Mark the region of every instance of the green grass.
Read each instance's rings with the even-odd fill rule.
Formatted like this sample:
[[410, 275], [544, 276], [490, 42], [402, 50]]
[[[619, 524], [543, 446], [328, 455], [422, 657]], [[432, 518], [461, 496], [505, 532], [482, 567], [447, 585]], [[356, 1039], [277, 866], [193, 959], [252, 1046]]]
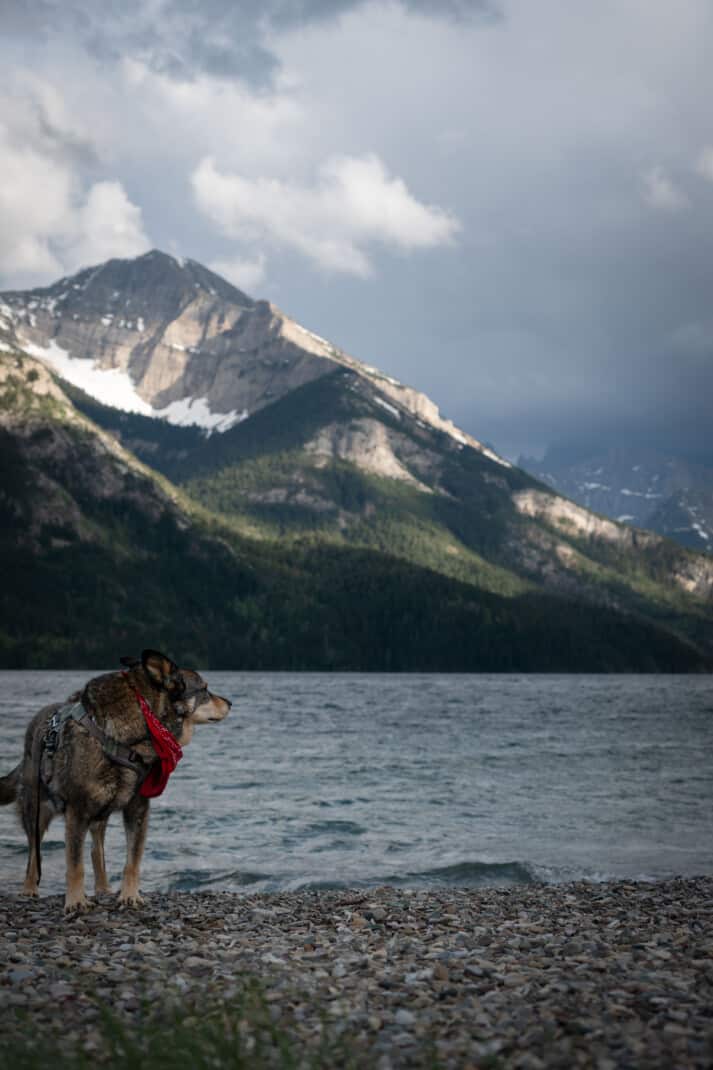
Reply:
[[[288, 1009], [275, 1002], [269, 1002], [259, 983], [251, 980], [233, 1002], [220, 1004], [207, 994], [203, 1006], [174, 1006], [171, 1011], [158, 1010], [147, 1002], [131, 1021], [103, 1007], [96, 999], [91, 1001], [99, 1010], [99, 1021], [86, 1021], [76, 1029], [66, 1023], [39, 1030], [33, 1016], [16, 1013], [14, 1021], [6, 1016], [2, 1024], [7, 1036], [0, 1038], [0, 1065], [20, 1070], [94, 1070], [98, 1065], [109, 1070], [291, 1070], [370, 1070], [377, 1060], [372, 1043], [340, 1031], [338, 1024], [322, 1015], [319, 1041], [308, 1043], [299, 1034]], [[439, 1070], [433, 1042], [428, 1040], [416, 1054], [412, 1065], [428, 1070]]]

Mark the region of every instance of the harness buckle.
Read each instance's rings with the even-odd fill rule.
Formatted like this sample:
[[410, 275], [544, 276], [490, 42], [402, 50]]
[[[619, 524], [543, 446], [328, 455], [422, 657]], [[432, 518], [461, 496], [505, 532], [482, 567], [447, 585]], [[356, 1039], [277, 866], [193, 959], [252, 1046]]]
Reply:
[[53, 756], [57, 750], [62, 722], [58, 712], [54, 712], [47, 725], [44, 746], [48, 755]]

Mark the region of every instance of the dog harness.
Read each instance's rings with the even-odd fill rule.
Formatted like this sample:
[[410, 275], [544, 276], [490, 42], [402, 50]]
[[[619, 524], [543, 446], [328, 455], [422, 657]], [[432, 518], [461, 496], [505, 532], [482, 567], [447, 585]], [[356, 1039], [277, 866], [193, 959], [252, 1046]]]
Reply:
[[80, 701], [63, 705], [53, 714], [48, 723], [44, 741], [44, 751], [51, 758], [57, 749], [63, 728], [68, 721], [73, 720], [84, 728], [99, 741], [106, 756], [115, 763], [130, 769], [139, 775], [142, 780], [146, 777], [148, 770], [143, 758], [130, 746], [122, 743], [106, 735]]

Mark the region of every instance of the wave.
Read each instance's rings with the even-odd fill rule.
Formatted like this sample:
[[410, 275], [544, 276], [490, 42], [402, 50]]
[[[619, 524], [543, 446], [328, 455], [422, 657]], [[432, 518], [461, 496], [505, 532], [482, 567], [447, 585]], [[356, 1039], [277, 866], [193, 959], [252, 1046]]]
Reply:
[[336, 890], [351, 888], [367, 889], [386, 885], [405, 888], [468, 887], [501, 887], [531, 884], [543, 879], [533, 873], [532, 866], [519, 862], [490, 863], [474, 861], [465, 861], [451, 865], [419, 871], [371, 875], [363, 877], [322, 878], [312, 874], [294, 875], [235, 870], [210, 873], [205, 871], [188, 869], [170, 874], [170, 890], [197, 890], [206, 888], [253, 891]]
[[[224, 888], [232, 890], [239, 888], [254, 890], [274, 890], [280, 886], [280, 880], [269, 874], [249, 871], [236, 871], [213, 873], [201, 870], [187, 869], [169, 874], [169, 891], [190, 891], [208, 888], [220, 889]], [[259, 889], [251, 886], [261, 886]]]
[[292, 890], [338, 890], [351, 888], [364, 889], [385, 886], [419, 889], [428, 889], [442, 887], [502, 887], [532, 884], [543, 879], [534, 875], [532, 868], [528, 864], [519, 862], [490, 863], [474, 861], [465, 861], [451, 865], [418, 871], [383, 874], [358, 878], [302, 879], [292, 877], [285, 883], [278, 881], [277, 885]]
[[416, 883], [421, 886], [430, 886], [439, 885], [469, 887], [520, 885], [533, 883], [537, 880], [528, 864], [516, 861], [496, 863], [489, 863], [477, 861], [464, 861], [450, 865], [407, 874], [401, 878], [395, 878], [387, 883]]
[[[420, 890], [443, 888], [501, 888], [541, 884], [558, 884], [582, 880], [594, 883], [620, 879], [620, 875], [577, 866], [548, 866], [521, 861], [491, 862], [464, 860], [453, 864], [420, 870], [381, 873], [356, 877], [352, 875], [323, 877], [316, 873], [272, 873], [239, 869], [218, 871], [187, 869], [167, 874], [170, 891], [226, 890], [239, 892], [320, 891], [355, 889], [366, 890], [384, 886]], [[627, 879], [646, 882], [656, 879], [656, 875], [642, 872]]]
[[[211, 870], [190, 868], [152, 873], [148, 865], [143, 883], [144, 889], [177, 892], [221, 891], [249, 894], [270, 892], [367, 890], [387, 886], [404, 889], [427, 890], [450, 888], [480, 889], [563, 883], [582, 880], [594, 883], [621, 878], [615, 874], [580, 867], [546, 866], [520, 861], [492, 862], [465, 860], [453, 864], [420, 870], [378, 873], [356, 877], [352, 875], [323, 877], [315, 870], [299, 873], [272, 872], [244, 869]], [[5, 865], [0, 863], [0, 874], [19, 887], [20, 871], [14, 861], [10, 865], [10, 857], [15, 855], [14, 845], [5, 845]], [[59, 872], [43, 882], [43, 892], [58, 893], [64, 889], [64, 872]], [[626, 879], [646, 882], [657, 879], [655, 874], [641, 872]], [[53, 848], [63, 848], [62, 842], [47, 844]]]

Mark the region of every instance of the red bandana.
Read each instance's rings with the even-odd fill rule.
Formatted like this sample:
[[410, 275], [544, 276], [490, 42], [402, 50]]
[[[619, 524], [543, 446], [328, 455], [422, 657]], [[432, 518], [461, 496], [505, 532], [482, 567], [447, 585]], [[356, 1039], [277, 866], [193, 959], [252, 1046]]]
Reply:
[[157, 797], [163, 793], [170, 775], [175, 769], [183, 754], [182, 749], [173, 736], [155, 716], [144, 697], [138, 690], [133, 689], [145, 719], [146, 723], [158, 761], [153, 764], [140, 789], [140, 794], [145, 797]]

